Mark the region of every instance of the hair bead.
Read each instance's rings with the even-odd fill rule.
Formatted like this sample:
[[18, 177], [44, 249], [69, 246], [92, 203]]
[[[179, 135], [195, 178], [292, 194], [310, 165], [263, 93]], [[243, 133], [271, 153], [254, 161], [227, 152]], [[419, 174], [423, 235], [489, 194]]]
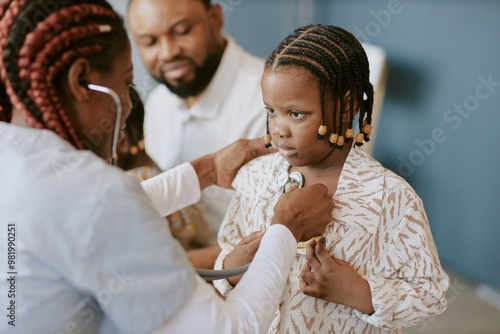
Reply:
[[110, 32], [112, 29], [112, 27], [111, 26], [106, 24], [107, 25], [100, 25], [99, 27], [99, 31], [102, 33]]
[[367, 143], [370, 139], [372, 127], [372, 125], [367, 123], [365, 119], [365, 123], [363, 127], [363, 131], [365, 140]]
[[139, 152], [139, 148], [136, 146], [131, 146], [129, 150], [130, 155], [134, 156], [138, 154]]
[[137, 143], [137, 146], [140, 151], [144, 151], [145, 149], [144, 139], [140, 139]]
[[272, 143], [272, 137], [269, 133], [264, 136], [265, 147], [268, 148], [272, 146], [271, 141]]
[[337, 146], [342, 147], [343, 147], [343, 146], [345, 142], [344, 138], [343, 136], [339, 136], [337, 142]]
[[364, 138], [364, 134], [362, 132], [358, 132], [355, 139], [355, 145], [358, 146], [362, 146], [363, 144]]
[[320, 126], [318, 130], [318, 139], [321, 139], [326, 135], [327, 131], [327, 126], [323, 124], [321, 125]]
[[329, 142], [334, 145], [336, 145], [339, 137], [337, 134], [333, 133], [332, 133], [329, 138]]
[[370, 124], [365, 123], [365, 125], [363, 127], [363, 131], [364, 133], [369, 135], [370, 133], [371, 135], [372, 125]]

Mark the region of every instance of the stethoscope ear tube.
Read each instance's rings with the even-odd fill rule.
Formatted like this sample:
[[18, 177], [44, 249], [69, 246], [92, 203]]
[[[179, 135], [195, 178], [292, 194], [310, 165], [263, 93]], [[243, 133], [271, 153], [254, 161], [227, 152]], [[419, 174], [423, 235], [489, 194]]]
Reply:
[[230, 269], [222, 270], [195, 269], [197, 270], [196, 271], [201, 277], [203, 279], [206, 281], [212, 281], [221, 279], [225, 279], [242, 274], [247, 271], [248, 268], [250, 264], [248, 264], [243, 266]]
[[116, 113], [115, 124], [113, 133], [113, 137], [111, 149], [112, 154], [110, 160], [111, 164], [116, 166], [117, 162], [117, 149], [118, 137], [120, 129], [120, 122], [122, 114], [122, 110], [121, 101], [118, 95], [115, 91], [108, 87], [92, 84], [87, 84], [87, 89], [103, 93], [109, 95], [113, 100], [115, 104], [116, 108]]

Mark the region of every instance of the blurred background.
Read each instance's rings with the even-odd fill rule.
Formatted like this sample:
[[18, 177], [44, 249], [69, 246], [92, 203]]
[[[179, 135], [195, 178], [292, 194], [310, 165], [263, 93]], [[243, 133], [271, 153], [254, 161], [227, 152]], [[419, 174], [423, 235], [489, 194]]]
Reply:
[[[248, 51], [264, 59], [283, 38], [299, 26], [310, 23], [320, 23], [338, 25], [353, 33], [361, 42], [382, 47], [386, 51], [387, 77], [384, 99], [372, 154], [386, 167], [403, 176], [423, 199], [442, 264], [450, 275], [449, 308], [443, 315], [414, 328], [407, 329], [404, 333], [500, 333], [500, 212], [500, 203], [498, 195], [500, 188], [500, 149], [498, 144], [500, 125], [500, 1], [490, 0], [329, 0], [219, 0], [225, 15], [225, 32], [231, 35]], [[140, 60], [134, 52], [134, 62], [137, 88], [144, 97], [156, 84], [142, 67]], [[125, 14], [126, 2], [122, 0], [111, 0], [116, 9]]]

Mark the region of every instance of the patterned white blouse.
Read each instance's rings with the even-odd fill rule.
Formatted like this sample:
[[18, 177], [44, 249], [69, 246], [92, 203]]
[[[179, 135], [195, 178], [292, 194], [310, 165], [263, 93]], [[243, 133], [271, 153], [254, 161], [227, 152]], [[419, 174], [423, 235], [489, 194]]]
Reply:
[[[349, 307], [308, 296], [302, 293], [299, 285], [300, 271], [306, 262], [305, 255], [297, 253], [295, 262], [288, 277], [287, 286], [269, 333], [401, 333], [401, 328], [416, 325], [428, 318], [442, 313], [446, 308], [445, 293], [449, 284], [449, 280], [440, 263], [422, 201], [407, 182], [381, 165], [360, 148], [354, 146], [346, 159], [333, 200], [335, 204], [332, 221], [326, 228], [326, 246], [331, 255], [348, 262], [370, 285], [375, 314], [370, 315], [364, 314]], [[274, 182], [275, 175], [282, 169], [288, 170], [290, 166], [285, 159], [276, 153], [253, 160], [241, 169], [233, 184], [236, 192], [219, 231], [218, 241], [222, 249], [214, 268], [222, 270], [224, 258], [242, 238], [255, 231], [265, 230], [269, 226], [273, 213], [273, 208], [282, 191]], [[214, 281], [215, 287], [225, 296], [233, 287], [225, 280]]]

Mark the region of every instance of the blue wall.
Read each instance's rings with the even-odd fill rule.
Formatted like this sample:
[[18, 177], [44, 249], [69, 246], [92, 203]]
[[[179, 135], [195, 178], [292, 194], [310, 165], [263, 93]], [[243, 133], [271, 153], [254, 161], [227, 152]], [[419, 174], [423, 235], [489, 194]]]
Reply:
[[[500, 64], [500, 1], [434, 0], [355, 0], [219, 0], [225, 9], [226, 25], [225, 30], [250, 52], [265, 58], [279, 41], [299, 25], [314, 22], [339, 25], [356, 34], [360, 40], [382, 46], [387, 50], [389, 69], [388, 85], [373, 155], [385, 166], [404, 176], [408, 180], [423, 199], [441, 259], [445, 266], [478, 283], [485, 283], [495, 288], [500, 288], [500, 205], [500, 188], [500, 150], [497, 144], [500, 134]], [[147, 91], [152, 83], [142, 76], [143, 71], [137, 63], [139, 85]], [[484, 80], [494, 82], [493, 86], [484, 86]], [[461, 104], [462, 111], [456, 112]]]

